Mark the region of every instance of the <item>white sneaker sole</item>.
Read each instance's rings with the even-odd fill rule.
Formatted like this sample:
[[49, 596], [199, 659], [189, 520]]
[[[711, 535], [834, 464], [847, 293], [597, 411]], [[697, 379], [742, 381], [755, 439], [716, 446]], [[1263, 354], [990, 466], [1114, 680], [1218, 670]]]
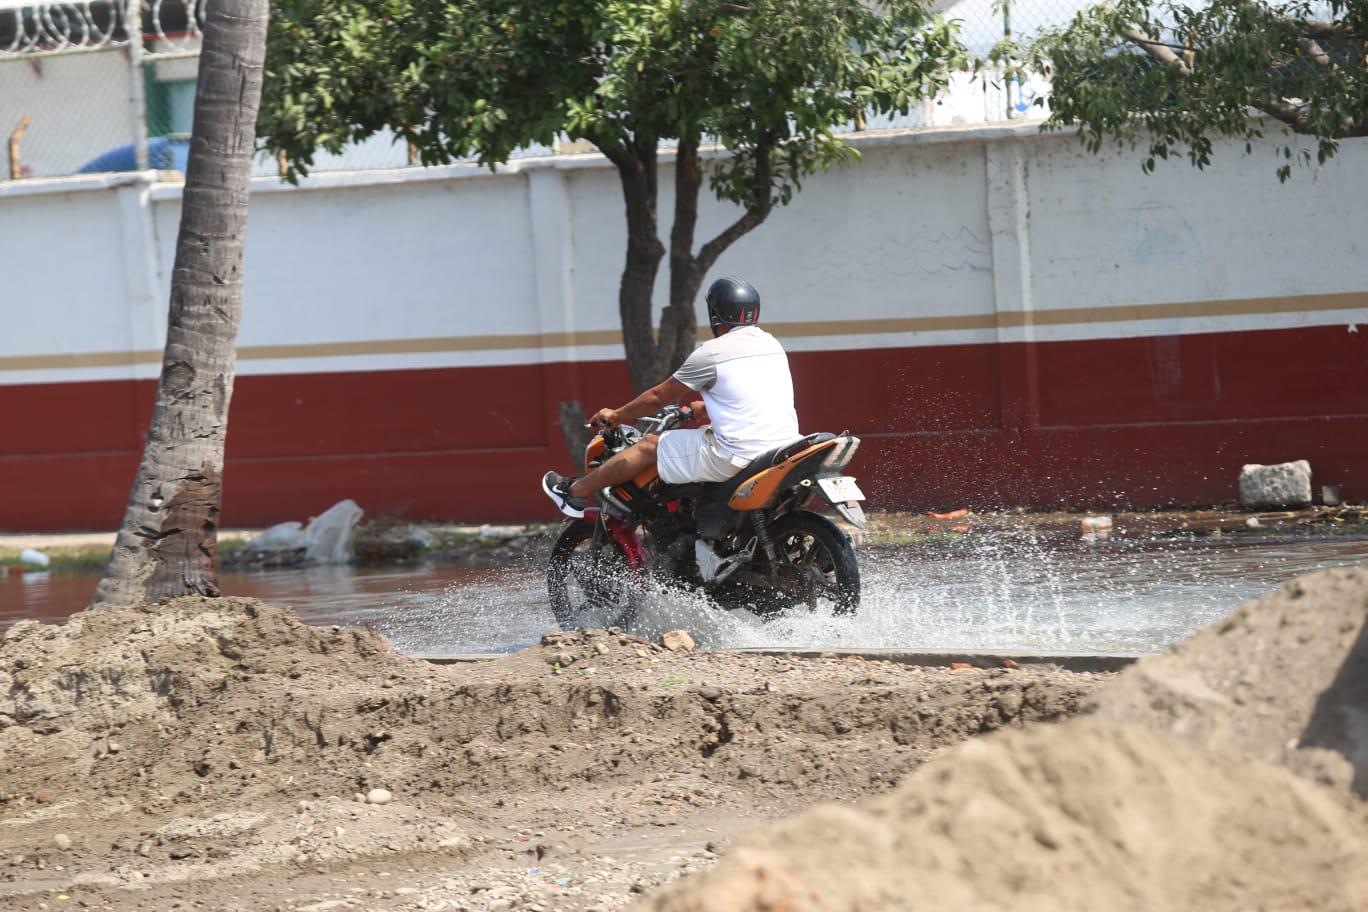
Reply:
[[561, 496], [552, 487], [544, 476], [542, 480], [542, 484], [543, 490], [560, 512], [570, 518], [580, 519], [584, 518], [584, 511], [581, 509], [577, 509], [564, 501]]

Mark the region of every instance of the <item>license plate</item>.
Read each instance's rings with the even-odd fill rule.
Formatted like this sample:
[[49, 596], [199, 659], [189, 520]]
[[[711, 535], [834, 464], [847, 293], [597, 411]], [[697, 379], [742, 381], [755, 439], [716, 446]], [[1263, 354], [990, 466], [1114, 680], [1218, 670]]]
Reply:
[[865, 496], [860, 489], [855, 478], [847, 476], [818, 478], [817, 483], [825, 496], [834, 503], [841, 503], [866, 500]]

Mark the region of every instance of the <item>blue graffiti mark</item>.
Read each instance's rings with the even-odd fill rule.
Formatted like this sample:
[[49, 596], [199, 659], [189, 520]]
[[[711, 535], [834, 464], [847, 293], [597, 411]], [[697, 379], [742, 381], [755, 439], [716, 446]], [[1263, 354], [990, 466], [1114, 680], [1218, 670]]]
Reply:
[[1135, 220], [1136, 240], [1132, 258], [1136, 264], [1144, 266], [1167, 266], [1185, 259], [1191, 251], [1201, 257], [1201, 246], [1190, 224], [1177, 208], [1167, 203], [1155, 202], [1144, 202], [1137, 206]]

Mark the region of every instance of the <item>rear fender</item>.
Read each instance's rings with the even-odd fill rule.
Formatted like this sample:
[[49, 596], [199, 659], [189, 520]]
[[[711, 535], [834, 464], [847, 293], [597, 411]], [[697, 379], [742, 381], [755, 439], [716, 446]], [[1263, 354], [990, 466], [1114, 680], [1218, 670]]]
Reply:
[[591, 507], [584, 510], [584, 520], [592, 525], [602, 522], [609, 537], [619, 548], [633, 571], [639, 571], [645, 568], [646, 564], [645, 552], [639, 538], [622, 521], [611, 515], [604, 515], [598, 507]]
[[748, 479], [737, 488], [728, 503], [731, 508], [738, 511], [748, 511], [773, 508], [782, 492], [819, 473], [838, 474], [853, 458], [859, 447], [860, 439], [847, 433], [802, 450], [784, 461]]

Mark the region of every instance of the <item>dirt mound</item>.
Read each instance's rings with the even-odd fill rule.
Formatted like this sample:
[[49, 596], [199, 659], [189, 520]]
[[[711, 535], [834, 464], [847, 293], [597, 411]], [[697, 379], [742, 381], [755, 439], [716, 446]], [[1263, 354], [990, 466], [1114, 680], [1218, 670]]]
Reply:
[[[24, 857], [50, 885], [180, 880], [233, 875], [273, 864], [319, 864], [398, 852], [473, 852], [468, 834], [509, 813], [591, 819], [660, 821], [699, 808], [815, 789], [826, 797], [851, 797], [886, 788], [938, 750], [974, 734], [1072, 715], [1103, 678], [1042, 669], [950, 671], [857, 660], [798, 660], [746, 655], [678, 655], [616, 631], [548, 635], [542, 645], [495, 661], [440, 667], [401, 656], [376, 632], [304, 626], [291, 613], [247, 599], [182, 599], [159, 605], [78, 615], [63, 627], [18, 623], [0, 645], [0, 812], [0, 856]], [[42, 866], [55, 836], [94, 827], [101, 836], [76, 838], [61, 875]], [[390, 791], [393, 800], [373, 805], [360, 799], [375, 788]]]
[[[950, 672], [859, 661], [811, 663], [784, 688], [795, 662], [762, 656], [679, 655], [621, 633], [549, 634], [542, 645], [497, 661], [440, 668], [396, 654], [382, 636], [366, 630], [316, 629], [300, 623], [290, 612], [245, 599], [180, 599], [161, 606], [78, 615], [65, 628], [19, 623], [0, 646], [0, 733], [0, 756], [23, 761], [27, 781], [79, 775], [81, 790], [124, 785], [132, 776], [150, 792], [256, 787], [251, 776], [293, 777], [293, 785], [340, 796], [382, 785], [415, 793], [477, 786], [504, 791], [558, 787], [569, 779], [634, 778], [643, 770], [706, 760], [735, 777], [794, 787], [847, 780], [859, 766], [860, 785], [898, 774], [934, 750], [981, 731], [1069, 715], [1077, 710], [1094, 679], [1042, 670]], [[837, 760], [850, 750], [869, 752], [866, 764]]]
[[1360, 796], [1368, 795], [1368, 608], [1368, 570], [1354, 569], [1321, 571], [1292, 580], [1267, 597], [1244, 604], [1224, 620], [1206, 628], [1162, 654], [1142, 658], [1095, 698], [1095, 718], [1110, 722], [1134, 722], [1197, 744], [1227, 749], [1286, 766], [1322, 782], [1354, 788]]
[[750, 837], [710, 872], [683, 882], [642, 904], [657, 912], [828, 912], [882, 909], [1011, 909], [1051, 912], [1110, 910], [1241, 912], [1248, 909], [1359, 910], [1368, 902], [1368, 852], [1362, 820], [1332, 792], [1258, 760], [1203, 750], [1139, 727], [1073, 722], [1063, 729], [1019, 732], [962, 745], [915, 773], [893, 792], [857, 807], [825, 806], [799, 815]]

